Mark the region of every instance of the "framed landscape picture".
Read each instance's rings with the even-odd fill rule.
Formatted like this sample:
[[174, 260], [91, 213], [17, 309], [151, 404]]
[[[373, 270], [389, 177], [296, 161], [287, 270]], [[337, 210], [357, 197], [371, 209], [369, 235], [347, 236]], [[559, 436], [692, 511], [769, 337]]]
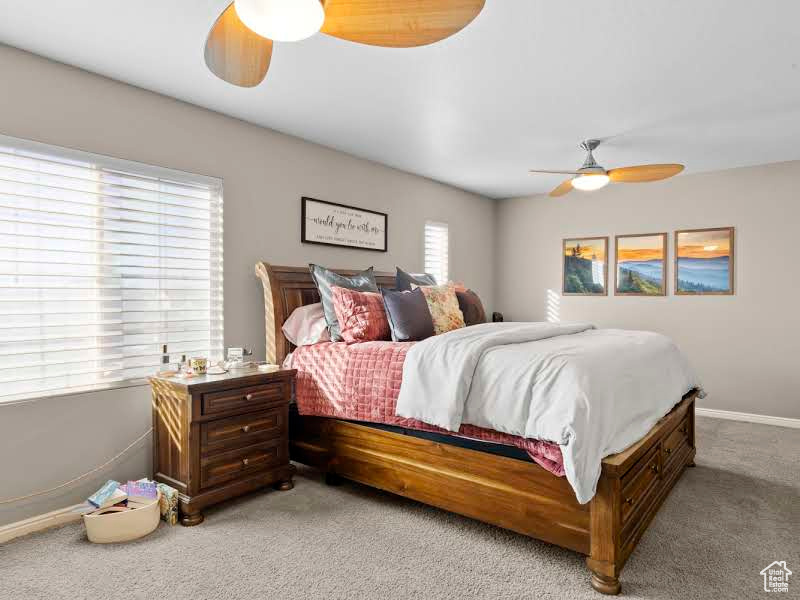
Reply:
[[679, 295], [732, 295], [734, 291], [734, 227], [675, 231], [675, 293]]
[[301, 207], [301, 242], [333, 246], [339, 246], [384, 252], [388, 251], [388, 218], [387, 214], [369, 210], [315, 199], [303, 196]]
[[615, 236], [615, 295], [650, 296], [666, 296], [667, 241], [667, 233]]
[[607, 295], [607, 271], [608, 237], [595, 237], [591, 238], [568, 238], [563, 240], [563, 250], [562, 254], [563, 270], [562, 295], [585, 295], [596, 296]]

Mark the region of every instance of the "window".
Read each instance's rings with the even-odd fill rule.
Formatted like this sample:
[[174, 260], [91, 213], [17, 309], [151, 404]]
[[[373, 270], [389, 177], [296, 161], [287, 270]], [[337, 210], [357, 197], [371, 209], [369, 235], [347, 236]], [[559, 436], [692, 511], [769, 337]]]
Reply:
[[449, 277], [448, 234], [448, 227], [447, 223], [430, 222], [425, 223], [424, 250], [424, 256], [425, 272], [432, 275], [440, 285], [447, 282]]
[[162, 347], [165, 343], [174, 363], [183, 354], [222, 358], [223, 335], [222, 248], [222, 185], [221, 180], [0, 136], [0, 401], [125, 385], [154, 373], [161, 363]]

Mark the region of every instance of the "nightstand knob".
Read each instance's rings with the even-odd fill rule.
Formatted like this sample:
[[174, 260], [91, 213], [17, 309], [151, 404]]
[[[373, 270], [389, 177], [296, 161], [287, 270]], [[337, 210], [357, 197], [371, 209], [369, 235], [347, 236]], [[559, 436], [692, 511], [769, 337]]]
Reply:
[[250, 393], [245, 396], [245, 399], [249, 401], [253, 399], [253, 395], [254, 394]]
[[250, 428], [250, 426], [248, 425], [244, 425], [243, 427], [242, 425], [241, 431], [245, 433], [249, 432]]
[[249, 464], [249, 459], [247, 458], [243, 458], [242, 461], [243, 465], [246, 466]]
[[625, 503], [629, 505], [632, 505], [634, 501], [633, 498], [630, 497], [625, 499]]
[[655, 462], [650, 468], [654, 473], [658, 473], [659, 471], [659, 467]]
[[688, 434], [688, 428], [687, 426], [683, 426], [680, 430], [682, 434]]
[[670, 448], [666, 448], [665, 451], [667, 455], [669, 455], [671, 454], [673, 450]]

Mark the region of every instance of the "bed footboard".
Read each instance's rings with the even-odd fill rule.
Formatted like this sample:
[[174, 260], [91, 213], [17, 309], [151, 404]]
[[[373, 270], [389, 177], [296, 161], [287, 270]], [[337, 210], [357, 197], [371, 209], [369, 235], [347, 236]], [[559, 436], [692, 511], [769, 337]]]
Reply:
[[605, 459], [596, 494], [590, 504], [580, 505], [566, 479], [553, 476], [536, 464], [382, 430], [331, 418], [295, 416], [290, 429], [291, 460], [319, 468], [327, 474], [355, 481], [561, 546], [584, 554], [591, 573], [591, 584], [598, 592], [615, 595], [621, 590], [619, 574], [660, 506], [686, 466], [692, 466], [694, 458], [694, 391], [688, 395], [639, 442], [624, 452]]

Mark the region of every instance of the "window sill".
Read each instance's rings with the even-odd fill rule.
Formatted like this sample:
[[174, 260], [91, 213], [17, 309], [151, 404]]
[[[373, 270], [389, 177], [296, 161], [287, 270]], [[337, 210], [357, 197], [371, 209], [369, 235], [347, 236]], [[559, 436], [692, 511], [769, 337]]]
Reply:
[[145, 387], [149, 385], [147, 379], [135, 379], [112, 384], [104, 384], [81, 387], [49, 392], [34, 392], [23, 394], [19, 394], [6, 397], [0, 397], [0, 406], [21, 404], [71, 396], [81, 395], [119, 389], [135, 387]]

